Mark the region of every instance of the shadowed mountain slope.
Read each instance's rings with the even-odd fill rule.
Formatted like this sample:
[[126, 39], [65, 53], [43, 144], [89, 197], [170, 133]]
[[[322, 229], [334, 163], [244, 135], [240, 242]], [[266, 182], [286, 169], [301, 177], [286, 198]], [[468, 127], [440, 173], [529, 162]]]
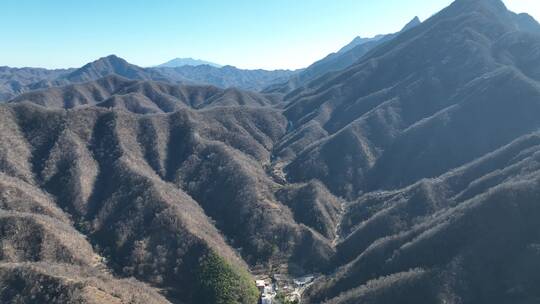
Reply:
[[383, 35], [379, 35], [373, 38], [369, 39], [357, 37], [350, 43], [335, 53], [333, 53], [309, 66], [295, 75], [292, 75], [288, 81], [284, 83], [277, 83], [276, 85], [266, 88], [265, 92], [274, 92], [289, 93], [296, 89], [307, 85], [318, 78], [323, 76], [328, 73], [343, 70], [353, 65], [371, 50], [393, 39], [399, 34], [415, 27], [421, 23], [418, 17], [415, 17], [398, 33]]
[[[539, 56], [534, 50], [540, 41], [538, 35], [521, 31], [515, 14], [508, 12], [502, 3], [470, 0], [457, 2], [421, 25], [406, 32], [372, 52], [357, 64], [344, 72], [326, 76], [291, 98], [285, 113], [298, 133], [306, 132], [306, 126], [320, 140], [301, 151], [292, 149], [299, 156], [286, 168], [292, 180], [321, 179], [335, 193], [352, 198], [367, 190], [404, 186], [424, 177], [436, 176], [485, 154], [539, 127], [533, 113], [538, 110], [538, 75], [534, 64]], [[293, 141], [281, 146], [283, 153], [291, 153]], [[505, 128], [499, 122], [504, 120], [513, 127]]]
[[399, 298], [402, 303], [411, 303], [423, 297], [425, 303], [438, 303], [450, 300], [466, 303], [490, 302], [495, 303], [534, 303], [540, 296], [534, 287], [540, 279], [536, 271], [540, 258], [538, 248], [540, 237], [536, 218], [540, 215], [538, 205], [538, 184], [540, 176], [538, 157], [538, 133], [524, 137], [482, 158], [435, 179], [424, 180], [404, 189], [366, 194], [347, 208], [341, 232], [345, 239], [338, 245], [338, 264], [346, 264], [329, 278], [319, 281], [308, 293], [311, 302], [319, 302], [329, 298], [328, 303], [356, 303], [361, 300], [370, 303], [383, 303], [391, 298]]
[[[534, 303], [540, 298], [534, 287], [540, 282], [537, 272], [540, 260], [537, 249], [540, 240], [538, 221], [538, 137], [540, 105], [540, 86], [536, 66], [540, 36], [522, 23], [520, 16], [507, 11], [503, 3], [497, 0], [458, 0], [449, 7], [417, 27], [374, 50], [351, 69], [318, 80], [293, 96], [284, 114], [292, 121], [293, 131], [287, 136], [288, 144], [278, 143], [282, 157], [293, 161], [285, 168], [291, 181], [321, 179], [333, 193], [355, 200], [348, 204], [341, 222], [334, 260], [337, 270], [322, 278], [307, 290], [305, 302], [312, 303]], [[313, 143], [302, 150], [294, 148], [295, 134], [317, 133]]]

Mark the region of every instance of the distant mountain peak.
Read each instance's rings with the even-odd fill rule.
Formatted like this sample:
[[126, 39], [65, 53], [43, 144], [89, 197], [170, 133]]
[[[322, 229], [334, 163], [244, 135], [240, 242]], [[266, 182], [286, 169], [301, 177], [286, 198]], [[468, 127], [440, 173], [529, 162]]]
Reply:
[[421, 24], [421, 21], [418, 16], [415, 16], [414, 18], [405, 25], [401, 31], [405, 31], [415, 27]]
[[499, 13], [504, 13], [508, 12], [506, 5], [500, 0], [456, 0], [452, 6], [457, 6], [465, 10], [483, 10], [487, 9], [492, 12]]
[[483, 15], [487, 18], [494, 20], [498, 20], [500, 24], [513, 29], [527, 32], [540, 33], [540, 24], [531, 16], [525, 13], [516, 14], [507, 8], [503, 1], [499, 0], [456, 0], [452, 5], [445, 10], [447, 14], [455, 15], [466, 14], [470, 14], [473, 12]]
[[91, 68], [108, 66], [111, 67], [118, 67], [130, 65], [127, 61], [122, 58], [121, 58], [116, 55], [112, 54], [98, 59], [88, 63], [81, 68], [82, 69], [86, 69]]
[[[336, 53], [340, 54], [345, 53], [349, 51], [358, 46], [371, 42], [377, 41], [384, 38], [384, 37], [388, 35], [380, 35], [382, 34], [369, 38], [367, 38], [359, 36], [355, 37], [350, 43], [341, 49]], [[401, 31], [405, 31], [421, 24], [421, 22], [418, 16], [415, 16], [414, 18], [405, 25]]]
[[371, 38], [366, 38], [359, 36], [355, 37], [350, 43], [342, 48], [336, 53], [341, 54], [342, 54], [347, 52], [358, 46], [365, 44], [370, 42], [379, 40], [385, 36], [383, 35], [377, 35]]
[[100, 58], [101, 59], [117, 60], [123, 60], [122, 58], [114, 54], [110, 54], [110, 55]]
[[540, 24], [530, 15], [526, 13], [521, 13], [516, 15], [515, 16], [515, 21], [517, 24], [519, 29], [524, 31], [531, 32], [540, 33]]
[[116, 62], [127, 63], [127, 61], [120, 57], [114, 54], [109, 55], [104, 57], [102, 57], [94, 61], [89, 63], [90, 64], [100, 62]]
[[158, 65], [158, 67], [175, 67], [190, 66], [194, 66], [207, 65], [220, 68], [222, 66], [218, 64], [204, 60], [196, 59], [190, 57], [188, 58], [176, 58], [169, 61], [165, 63]]
[[132, 64], [121, 58], [115, 55], [108, 55], [108, 56], [100, 58], [81, 67], [68, 74], [67, 74], [60, 78], [74, 82], [85, 82], [98, 79], [112, 74], [116, 74], [131, 79], [147, 80], [156, 78], [160, 75], [149, 75], [144, 69]]

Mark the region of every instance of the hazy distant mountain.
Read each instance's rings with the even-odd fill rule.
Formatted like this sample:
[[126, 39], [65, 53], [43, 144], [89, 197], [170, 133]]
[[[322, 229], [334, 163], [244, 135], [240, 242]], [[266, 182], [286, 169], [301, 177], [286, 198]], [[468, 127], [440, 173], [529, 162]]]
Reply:
[[390, 303], [415, 304], [540, 303], [540, 68], [540, 25], [532, 18], [510, 12], [500, 0], [458, 0], [438, 14], [374, 47], [346, 69], [324, 74], [285, 96], [283, 102], [275, 95], [156, 81], [151, 77], [180, 78], [172, 68], [142, 69], [113, 58], [90, 64], [80, 71], [68, 71], [73, 80], [98, 79], [22, 94], [0, 108], [0, 300], [7, 303], [207, 303], [258, 304], [253, 274], [302, 276], [316, 272], [318, 278], [303, 290], [302, 303], [325, 304]]
[[345, 53], [349, 51], [357, 46], [371, 42], [377, 41], [384, 37], [386, 35], [377, 35], [371, 38], [364, 38], [359, 36], [355, 38], [348, 44], [342, 48], [337, 52], [337, 54], [341, 54]]
[[30, 86], [38, 82], [45, 81], [51, 81], [64, 74], [73, 70], [50, 70], [39, 68], [20, 68], [0, 67], [0, 102], [11, 99], [15, 96], [31, 89]]
[[340, 71], [354, 64], [371, 50], [395, 37], [400, 33], [408, 30], [420, 24], [421, 23], [418, 17], [414, 17], [399, 33], [385, 35], [379, 35], [372, 38], [366, 38], [356, 37], [351, 43], [344, 47], [336, 53], [332, 53], [323, 59], [316, 62], [311, 65], [297, 74], [293, 75], [286, 83], [280, 83], [269, 87], [264, 91], [271, 92], [279, 92], [286, 93], [305, 85], [314, 80], [330, 72]]
[[[381, 39], [386, 40], [395, 36], [395, 33], [394, 35], [390, 34], [386, 35], [376, 35], [375, 37], [369, 38], [363, 38], [359, 36], [354, 39], [353, 40], [353, 41], [341, 49], [336, 53], [341, 54], [343, 54], [351, 50], [360, 45], [366, 44], [371, 42], [375, 42], [381, 40]], [[403, 32], [413, 28], [420, 24], [421, 24], [420, 18], [416, 16], [404, 26], [400, 32]]]
[[244, 70], [230, 66], [226, 66], [219, 68], [207, 65], [199, 66], [186, 66], [174, 68], [153, 68], [158, 72], [172, 81], [190, 83], [197, 83], [213, 85], [218, 87], [225, 88], [235, 87], [248, 90], [259, 91], [273, 84], [284, 82], [297, 72], [288, 70], [276, 70], [272, 71], [262, 70]]
[[221, 65], [214, 63], [202, 60], [190, 58], [176, 58], [164, 63], [157, 66], [160, 67], [171, 67], [171, 68], [187, 66], [194, 66], [207, 65], [218, 68], [222, 67]]

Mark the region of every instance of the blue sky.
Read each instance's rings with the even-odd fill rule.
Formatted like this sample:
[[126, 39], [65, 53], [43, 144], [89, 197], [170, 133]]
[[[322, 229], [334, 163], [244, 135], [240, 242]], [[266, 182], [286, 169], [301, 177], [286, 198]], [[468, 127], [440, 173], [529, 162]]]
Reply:
[[[0, 0], [0, 35], [2, 42], [0, 49], [0, 64], [17, 67], [26, 66], [54, 68], [77, 67], [103, 56], [115, 54], [137, 65], [152, 66], [176, 57], [193, 57], [244, 68], [263, 68], [268, 69], [304, 67], [347, 44], [356, 36], [368, 37], [380, 33], [395, 32], [416, 15], [423, 20], [450, 4], [450, 0], [233, 0], [15, 0]], [[515, 11], [527, 11], [540, 19], [540, 0], [505, 0], [506, 4]]]

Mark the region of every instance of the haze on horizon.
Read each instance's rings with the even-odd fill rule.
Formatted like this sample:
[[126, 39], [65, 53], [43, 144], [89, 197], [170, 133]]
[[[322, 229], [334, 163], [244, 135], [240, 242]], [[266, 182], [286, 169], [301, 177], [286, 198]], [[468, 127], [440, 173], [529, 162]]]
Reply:
[[[142, 0], [125, 0], [113, 1], [97, 0], [90, 3], [64, 0], [52, 0], [45, 6], [37, 0], [7, 0], [0, 3], [0, 10], [5, 12], [0, 24], [4, 30], [2, 34], [4, 45], [0, 50], [0, 66], [58, 68], [77, 67], [103, 56], [115, 54], [139, 66], [153, 66], [177, 57], [190, 57], [248, 69], [298, 69], [306, 66], [347, 44], [356, 36], [368, 37], [397, 31], [416, 15], [423, 21], [452, 2], [451, 0], [410, 1], [392, 0], [371, 1], [343, 0], [338, 3], [326, 0], [294, 1], [283, 0], [265, 1], [236, 0], [228, 1], [209, 0], [172, 2], [164, 0], [154, 1], [152, 7]], [[533, 0], [504, 0], [509, 9], [519, 13], [526, 12], [540, 20], [540, 2]]]

